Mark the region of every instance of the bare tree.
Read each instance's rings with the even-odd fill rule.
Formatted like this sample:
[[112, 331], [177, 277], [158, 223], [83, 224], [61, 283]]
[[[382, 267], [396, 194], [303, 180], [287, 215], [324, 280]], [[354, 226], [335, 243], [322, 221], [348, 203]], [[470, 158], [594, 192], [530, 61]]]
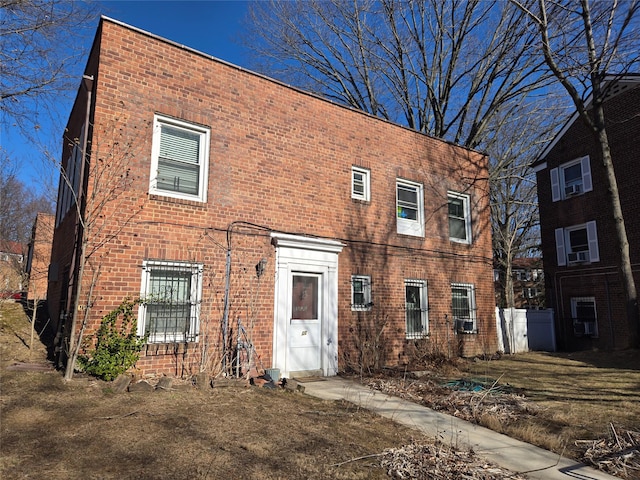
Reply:
[[[492, 208], [496, 255], [506, 271], [513, 259], [536, 232], [537, 211], [534, 187], [527, 169], [533, 147], [548, 135], [562, 115], [548, 113], [548, 105], [559, 105], [552, 100], [553, 90], [546, 88], [551, 78], [542, 58], [532, 54], [530, 47], [537, 35], [526, 28], [526, 14], [509, 2], [478, 0], [419, 0], [410, 2], [393, 0], [319, 1], [301, 2], [258, 2], [252, 5], [252, 35], [247, 44], [258, 53], [261, 63], [257, 68], [336, 101], [412, 128], [468, 147], [488, 151], [491, 159]], [[546, 102], [539, 101], [534, 94], [545, 86]], [[532, 119], [542, 120], [532, 126]]]
[[529, 46], [535, 36], [521, 25], [525, 14], [506, 2], [480, 0], [450, 1], [423, 0], [408, 2], [392, 0], [372, 1], [311, 0], [303, 2], [257, 2], [251, 5], [252, 35], [247, 40], [263, 62], [255, 67], [324, 96], [375, 115], [471, 148], [485, 148], [488, 139], [494, 137], [501, 126], [495, 118], [509, 119], [505, 112], [524, 108], [522, 97], [549, 82], [540, 58], [531, 57]]
[[31, 227], [38, 212], [48, 213], [52, 212], [52, 205], [44, 196], [36, 194], [23, 183], [17, 176], [17, 166], [8, 156], [0, 147], [0, 240], [17, 242], [26, 245], [30, 239]]
[[49, 107], [63, 94], [71, 93], [77, 86], [72, 77], [74, 67], [82, 57], [84, 45], [84, 38], [95, 17], [94, 8], [90, 3], [69, 0], [0, 0], [0, 15], [3, 19], [0, 23], [0, 112], [6, 121], [12, 121], [24, 130], [38, 123], [38, 116], [45, 112], [50, 113]]
[[131, 193], [131, 184], [135, 180], [130, 171], [130, 164], [137, 152], [135, 145], [137, 137], [144, 134], [135, 127], [129, 128], [126, 113], [121, 113], [97, 131], [86, 122], [80, 137], [64, 136], [68, 144], [69, 159], [61, 165], [61, 186], [58, 202], [59, 221], [64, 217], [65, 204], [75, 218], [76, 226], [69, 289], [67, 297], [67, 308], [70, 312], [70, 322], [65, 323], [63, 335], [65, 342], [64, 351], [67, 357], [65, 379], [72, 379], [76, 361], [82, 345], [82, 339], [96, 299], [94, 293], [104, 263], [108, 258], [111, 246], [118, 241], [118, 234], [128, 226], [143, 207]]
[[637, 344], [640, 318], [637, 293], [632, 270], [628, 239], [618, 191], [618, 186], [607, 133], [604, 110], [604, 103], [613, 82], [607, 81], [611, 75], [619, 76], [637, 69], [640, 64], [640, 4], [637, 0], [597, 2], [590, 0], [533, 0], [526, 2], [511, 0], [527, 17], [538, 33], [539, 38], [537, 42], [549, 70], [569, 95], [581, 119], [590, 130], [599, 148], [607, 183], [621, 261], [621, 273], [623, 288], [626, 298], [627, 318]]

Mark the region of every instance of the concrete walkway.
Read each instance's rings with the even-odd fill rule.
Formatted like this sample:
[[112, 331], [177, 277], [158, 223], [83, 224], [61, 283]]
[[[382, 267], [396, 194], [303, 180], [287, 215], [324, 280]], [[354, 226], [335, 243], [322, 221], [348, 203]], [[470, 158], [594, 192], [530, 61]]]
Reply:
[[449, 415], [434, 411], [426, 407], [379, 392], [350, 380], [338, 377], [326, 377], [321, 380], [303, 383], [305, 394], [327, 400], [338, 400], [343, 399], [422, 432], [429, 437], [439, 438], [446, 444], [472, 448], [477, 454], [501, 467], [520, 473], [531, 479], [550, 480], [566, 480], [570, 479], [593, 480], [617, 479], [612, 476], [538, 447], [514, 439]]

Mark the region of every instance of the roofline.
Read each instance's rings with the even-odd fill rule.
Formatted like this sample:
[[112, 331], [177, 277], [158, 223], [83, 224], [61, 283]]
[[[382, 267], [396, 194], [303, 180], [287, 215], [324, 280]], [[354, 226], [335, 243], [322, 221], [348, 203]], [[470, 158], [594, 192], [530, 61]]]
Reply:
[[104, 15], [101, 15], [99, 24], [97, 30], [99, 31], [103, 22], [107, 21], [133, 31], [213, 61], [220, 63], [244, 73], [251, 75], [311, 97], [333, 105], [368, 117], [415, 133], [462, 149], [488, 157], [487, 153], [423, 132], [413, 129], [401, 124], [374, 115], [359, 109], [339, 103], [317, 94], [302, 89], [265, 75], [245, 68], [221, 59], [193, 48], [120, 21]]
[[[531, 165], [532, 167], [536, 167], [538, 164], [543, 163], [546, 157], [564, 135], [573, 125], [579, 116], [577, 108], [550, 143], [544, 148]], [[625, 74], [617, 75], [609, 74], [604, 77], [603, 83], [608, 84], [607, 87], [615, 83], [624, 83], [640, 85], [640, 74]], [[593, 93], [590, 93], [584, 103], [588, 107], [591, 103], [593, 99]], [[608, 98], [605, 93], [605, 101], [615, 96], [615, 94]]]

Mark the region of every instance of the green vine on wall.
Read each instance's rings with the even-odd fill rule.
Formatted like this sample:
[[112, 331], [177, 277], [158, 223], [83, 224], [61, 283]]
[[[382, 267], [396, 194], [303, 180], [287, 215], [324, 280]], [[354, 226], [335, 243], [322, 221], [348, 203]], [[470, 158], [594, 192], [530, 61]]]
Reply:
[[118, 307], [103, 317], [99, 328], [95, 335], [95, 347], [88, 350], [85, 354], [78, 357], [78, 363], [81, 369], [89, 374], [105, 380], [110, 381], [134, 366], [140, 356], [140, 352], [146, 343], [147, 337], [137, 337], [137, 319], [134, 309], [143, 301], [139, 299], [133, 300], [126, 297]]

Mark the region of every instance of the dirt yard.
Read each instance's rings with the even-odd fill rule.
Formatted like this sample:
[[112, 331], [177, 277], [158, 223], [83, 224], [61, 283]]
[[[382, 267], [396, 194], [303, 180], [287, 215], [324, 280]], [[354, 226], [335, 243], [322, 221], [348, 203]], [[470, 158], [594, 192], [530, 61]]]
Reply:
[[[19, 303], [0, 303], [0, 429], [0, 478], [7, 479], [212, 479], [355, 479], [400, 478], [398, 472], [413, 472], [412, 479], [429, 472], [429, 479], [479, 478], [489, 480], [510, 478], [508, 472], [490, 466], [470, 452], [459, 452], [448, 446], [435, 446], [417, 433], [348, 403], [322, 401], [300, 393], [239, 385], [198, 389], [187, 382], [175, 383], [170, 390], [113, 393], [113, 384], [80, 375], [68, 382], [63, 381], [61, 373], [46, 367], [46, 349], [36, 335], [34, 349], [30, 352], [30, 325]], [[444, 454], [438, 465], [411, 465], [417, 458], [435, 458], [435, 447]]]
[[[20, 303], [0, 303], [0, 478], [93, 479], [237, 479], [324, 479], [415, 478], [450, 479], [469, 478], [489, 480], [525, 478], [490, 466], [470, 452], [459, 452], [449, 445], [437, 445], [415, 432], [348, 403], [323, 401], [295, 392], [237, 385], [197, 388], [187, 381], [175, 382], [170, 389], [115, 393], [113, 384], [80, 375], [65, 383], [60, 372], [47, 368], [46, 349], [37, 336], [30, 352], [30, 325]], [[621, 366], [609, 356], [590, 355], [589, 359], [537, 354], [506, 358], [440, 365], [418, 375], [401, 372], [364, 379], [370, 386], [503, 430], [541, 444], [553, 435], [563, 440], [556, 446], [578, 456], [589, 450], [586, 445], [570, 446], [588, 439], [591, 445], [612, 436], [606, 432], [609, 424], [617, 426], [621, 434], [640, 430], [640, 363], [637, 351], [620, 358]], [[479, 392], [474, 389], [479, 378], [499, 380]], [[632, 468], [619, 478], [640, 478]]]

